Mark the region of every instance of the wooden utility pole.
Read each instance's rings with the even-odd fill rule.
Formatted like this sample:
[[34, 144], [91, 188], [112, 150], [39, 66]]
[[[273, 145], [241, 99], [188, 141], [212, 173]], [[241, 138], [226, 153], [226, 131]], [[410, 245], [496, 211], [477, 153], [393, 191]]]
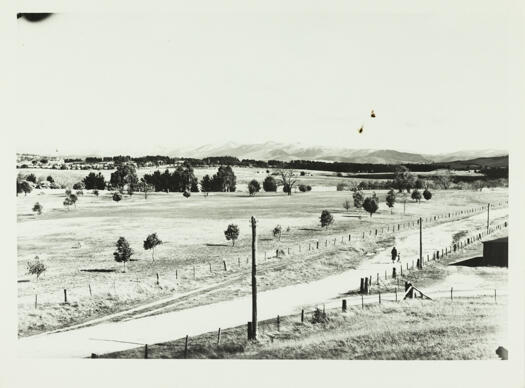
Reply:
[[256, 219], [252, 215], [251, 219], [252, 237], [252, 326], [252, 339], [257, 340], [257, 296], [256, 273]]
[[422, 242], [422, 218], [420, 217], [419, 221], [420, 231], [419, 252], [419, 261], [420, 269], [424, 268], [423, 267], [423, 261]]
[[490, 217], [490, 203], [488, 203], [487, 206], [487, 234], [489, 233]]

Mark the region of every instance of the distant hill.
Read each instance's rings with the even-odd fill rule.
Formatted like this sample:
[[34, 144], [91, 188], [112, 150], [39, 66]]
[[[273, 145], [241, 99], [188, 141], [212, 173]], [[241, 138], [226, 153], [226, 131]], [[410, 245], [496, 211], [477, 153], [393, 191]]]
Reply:
[[179, 156], [197, 158], [216, 156], [232, 156], [241, 159], [268, 160], [280, 160], [284, 161], [297, 160], [305, 160], [359, 163], [390, 164], [446, 162], [453, 163], [464, 160], [488, 159], [507, 155], [507, 151], [497, 150], [461, 151], [442, 154], [424, 154], [404, 152], [392, 150], [353, 149], [340, 147], [306, 146], [299, 144], [290, 144], [274, 142], [268, 142], [256, 144], [239, 144], [232, 142], [222, 144], [205, 145], [195, 148], [180, 148], [171, 150], [168, 156]]
[[445, 167], [449, 166], [453, 169], [470, 169], [502, 167], [508, 167], [509, 161], [508, 155], [504, 156], [492, 157], [482, 157], [473, 159], [465, 160], [457, 160], [448, 162], [440, 163]]

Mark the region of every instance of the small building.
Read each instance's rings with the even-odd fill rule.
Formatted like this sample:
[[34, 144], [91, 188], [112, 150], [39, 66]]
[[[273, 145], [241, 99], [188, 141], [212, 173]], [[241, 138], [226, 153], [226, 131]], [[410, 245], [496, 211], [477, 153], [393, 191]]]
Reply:
[[483, 265], [489, 266], [493, 266], [508, 267], [508, 237], [504, 237], [496, 239], [483, 242]]

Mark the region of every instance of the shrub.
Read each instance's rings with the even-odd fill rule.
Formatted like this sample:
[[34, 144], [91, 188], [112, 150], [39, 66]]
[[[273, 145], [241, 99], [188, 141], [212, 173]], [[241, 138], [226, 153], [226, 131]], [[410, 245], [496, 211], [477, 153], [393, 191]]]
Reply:
[[284, 192], [290, 195], [291, 193], [291, 186], [289, 184], [285, 183], [283, 186], [283, 192]]
[[83, 197], [84, 193], [83, 190], [77, 190], [76, 193], [76, 195], [82, 195]]
[[90, 172], [83, 180], [83, 184], [84, 184], [86, 189], [90, 190], [91, 189], [96, 189], [103, 190], [106, 186], [106, 182], [104, 177], [100, 172], [96, 175], [94, 172]]
[[326, 228], [332, 224], [333, 224], [334, 220], [333, 216], [331, 214], [328, 210], [323, 210], [321, 214], [320, 219], [321, 227], [325, 227]]
[[118, 202], [121, 200], [122, 200], [122, 194], [118, 193], [120, 192], [115, 192], [112, 197], [113, 201]]
[[311, 191], [312, 190], [312, 186], [308, 185], [307, 184], [306, 189], [307, 191]]
[[54, 183], [54, 181], [53, 177], [49, 175], [50, 176], [47, 176], [46, 180], [51, 183]]
[[255, 193], [259, 192], [261, 187], [258, 181], [254, 179], [250, 181], [248, 185], [248, 190], [250, 195], [254, 197]]
[[183, 193], [183, 195], [185, 198], [189, 198], [191, 195], [192, 194], [188, 191], [186, 189]]
[[32, 173], [28, 175], [27, 175], [25, 179], [25, 180], [29, 182], [36, 183], [37, 181], [37, 180], [36, 176]]
[[425, 199], [426, 200], [430, 200], [432, 198], [432, 194], [428, 189], [428, 188], [423, 191], [423, 196]]
[[234, 224], [229, 224], [226, 231], [224, 231], [225, 236], [228, 241], [231, 240], [232, 242], [232, 246], [236, 245], [235, 244], [235, 241], [238, 239], [239, 235], [239, 230], [238, 226]]
[[328, 323], [330, 319], [324, 310], [324, 308], [322, 311], [318, 308], [317, 307], [313, 314], [311, 321], [312, 324], [319, 324], [319, 323], [323, 324]]
[[35, 256], [34, 260], [27, 263], [27, 268], [28, 272], [27, 273], [31, 275], [35, 275], [36, 276], [36, 280], [38, 280], [40, 275], [46, 271], [47, 269], [46, 265], [42, 262], [40, 261], [38, 256]]
[[349, 188], [348, 184], [341, 182], [336, 185], [336, 190], [339, 191], [344, 191], [349, 189]]
[[63, 204], [67, 209], [68, 211], [70, 210], [70, 206], [73, 204], [70, 198], [68, 197], [64, 199]]
[[300, 176], [305, 176], [306, 175], [305, 171], [301, 171], [300, 174]]
[[43, 210], [43, 206], [38, 202], [36, 202], [32, 209], [33, 212], [37, 212], [40, 216], [41, 215]]
[[99, 195], [99, 191], [95, 189], [95, 190], [92, 191], [92, 194], [98, 197]]
[[298, 187], [301, 192], [306, 192], [307, 190], [307, 189], [306, 185], [302, 184], [301, 183]]
[[70, 193], [69, 198], [72, 204], [76, 207], [76, 203], [78, 200], [78, 196], [75, 194], [71, 194]]
[[363, 205], [364, 198], [363, 193], [359, 190], [355, 190], [353, 194], [354, 207], [357, 208], [361, 208]]
[[418, 190], [416, 189], [412, 191], [411, 196], [412, 199], [417, 201], [419, 204], [422, 197], [421, 192]]
[[83, 190], [85, 187], [84, 183], [80, 182], [78, 182], [74, 184], [73, 187], [74, 190]]
[[277, 225], [273, 230], [273, 234], [274, 238], [277, 238], [279, 242], [280, 241], [282, 232], [282, 229], [280, 225]]

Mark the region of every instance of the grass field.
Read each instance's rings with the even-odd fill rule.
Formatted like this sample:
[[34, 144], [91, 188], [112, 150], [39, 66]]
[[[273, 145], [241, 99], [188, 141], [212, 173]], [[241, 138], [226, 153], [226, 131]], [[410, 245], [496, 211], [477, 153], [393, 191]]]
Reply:
[[[269, 258], [279, 246], [285, 250], [285, 258], [269, 260], [261, 266], [261, 289], [312, 280], [353, 267], [376, 245], [375, 240], [356, 243], [344, 248], [318, 254], [304, 254], [308, 244], [346, 233], [360, 233], [375, 227], [413, 218], [507, 199], [507, 190], [477, 192], [457, 191], [436, 191], [431, 201], [419, 203], [407, 202], [406, 215], [402, 215], [402, 204], [397, 204], [392, 215], [384, 203], [384, 192], [378, 192], [381, 202], [379, 211], [371, 219], [363, 210], [353, 209], [346, 213], [341, 202], [352, 197], [349, 192], [317, 191], [289, 196], [280, 193], [261, 193], [251, 198], [245, 193], [216, 193], [206, 197], [197, 193], [187, 199], [177, 193], [152, 193], [146, 201], [140, 193], [123, 199], [120, 203], [113, 202], [106, 191], [97, 197], [89, 193], [80, 197], [77, 206], [68, 211], [61, 205], [65, 195], [61, 191], [34, 192], [27, 196], [19, 196], [17, 204], [18, 224], [18, 279], [27, 281], [26, 262], [38, 255], [46, 264], [49, 270], [37, 281], [18, 283], [19, 303], [19, 330], [21, 335], [31, 334], [85, 320], [168, 295], [223, 284], [218, 292], [235, 296], [249, 287], [248, 265], [246, 261], [250, 251], [249, 217], [253, 215], [258, 219], [259, 257], [261, 262], [265, 251]], [[127, 238], [135, 253], [126, 273], [122, 273], [122, 266], [113, 260], [114, 244], [121, 235]], [[148, 233], [157, 233], [164, 242], [156, 251], [156, 260], [152, 261], [150, 252], [142, 250], [142, 243]], [[234, 247], [225, 240], [223, 232], [229, 223], [239, 224], [241, 234]], [[319, 216], [322, 209], [328, 209], [334, 214], [335, 224], [326, 231], [319, 227]], [[277, 223], [283, 227], [283, 235], [280, 242], [272, 238], [271, 230]], [[30, 210], [37, 200], [44, 206], [44, 213], [38, 217]], [[64, 287], [68, 290], [69, 305], [62, 304]], [[34, 294], [38, 294], [39, 309], [33, 309]], [[298, 243], [302, 244], [303, 252], [297, 252]], [[156, 285], [156, 273], [160, 276], [160, 285]], [[85, 171], [66, 171], [86, 175]], [[286, 247], [292, 247], [291, 255], [287, 254]], [[227, 264], [227, 272], [223, 268], [223, 259]], [[192, 303], [200, 303], [197, 297]], [[90, 298], [89, 285], [93, 294]]]

